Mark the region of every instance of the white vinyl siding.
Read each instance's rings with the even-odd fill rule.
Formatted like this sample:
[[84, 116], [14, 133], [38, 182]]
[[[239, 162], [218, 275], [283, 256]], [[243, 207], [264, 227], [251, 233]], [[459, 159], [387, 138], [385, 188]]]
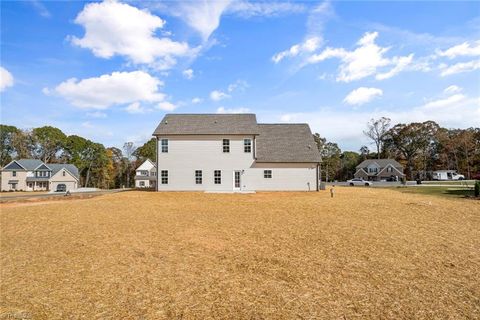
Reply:
[[[159, 182], [157, 186], [159, 191], [234, 191], [234, 171], [241, 171], [241, 191], [279, 191], [283, 190], [298, 191], [316, 191], [316, 163], [256, 163], [253, 158], [254, 152], [253, 136], [229, 135], [179, 136], [172, 135], [159, 137], [158, 146]], [[169, 174], [168, 185], [161, 185], [160, 170], [168, 170]], [[169, 153], [161, 153], [161, 138], [169, 139]], [[223, 153], [223, 139], [228, 139], [230, 143], [230, 153]], [[221, 171], [221, 184], [215, 184], [215, 170]], [[197, 170], [202, 172], [202, 184], [197, 184]], [[271, 170], [273, 178], [264, 178], [264, 170]], [[248, 138], [251, 152], [245, 152], [245, 142]]]

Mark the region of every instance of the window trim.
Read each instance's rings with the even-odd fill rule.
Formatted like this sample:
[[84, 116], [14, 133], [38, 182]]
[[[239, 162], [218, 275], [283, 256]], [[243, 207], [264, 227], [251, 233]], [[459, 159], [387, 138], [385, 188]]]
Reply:
[[214, 184], [219, 185], [217, 184], [222, 184], [222, 174], [221, 170], [214, 170]]
[[271, 169], [267, 169], [263, 171], [264, 179], [272, 179], [273, 175], [273, 173]]
[[195, 184], [198, 185], [202, 185], [203, 183], [203, 174], [202, 170], [195, 170]]
[[223, 153], [230, 153], [230, 139], [223, 139], [222, 142], [222, 149]]
[[169, 151], [169, 139], [163, 138], [164, 139], [160, 139], [161, 151], [161, 153], [168, 153]]
[[[245, 138], [244, 141], [244, 153], [252, 153], [252, 139], [250, 138]], [[248, 148], [248, 152], [247, 150]]]
[[163, 185], [167, 185], [169, 182], [169, 177], [168, 170], [161, 170], [161, 184]]

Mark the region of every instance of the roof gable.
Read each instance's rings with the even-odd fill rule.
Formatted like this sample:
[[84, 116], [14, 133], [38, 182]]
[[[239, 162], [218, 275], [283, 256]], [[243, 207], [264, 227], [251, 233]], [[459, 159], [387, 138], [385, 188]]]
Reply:
[[190, 135], [205, 134], [203, 135], [220, 134], [226, 135], [231, 134], [246, 134], [253, 135], [258, 133], [257, 123], [255, 114], [166, 114], [152, 135]]
[[18, 162], [14, 160], [14, 161], [11, 162], [4, 167], [3, 170], [25, 170], [25, 168], [21, 166]]
[[155, 167], [155, 164], [149, 159], [145, 160], [136, 170], [150, 170]]
[[78, 169], [75, 165], [71, 164], [49, 164], [52, 170], [52, 176], [53, 176], [59, 172], [60, 170], [65, 169], [73, 176], [77, 179], [79, 179], [79, 174]]
[[48, 166], [43, 163], [41, 164], [36, 168], [34, 169], [37, 171], [51, 171], [51, 170]]
[[258, 124], [259, 134], [256, 140], [256, 154], [257, 162], [321, 162], [321, 157], [308, 124]]
[[33, 171], [34, 169], [44, 163], [40, 160], [36, 159], [20, 159], [16, 161], [21, 165], [27, 170]]

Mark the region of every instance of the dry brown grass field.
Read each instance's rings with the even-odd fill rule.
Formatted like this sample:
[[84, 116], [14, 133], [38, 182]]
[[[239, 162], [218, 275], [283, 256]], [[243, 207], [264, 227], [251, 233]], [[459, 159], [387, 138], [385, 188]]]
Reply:
[[10, 204], [1, 204], [1, 268], [0, 319], [463, 319], [480, 319], [480, 201], [400, 193], [394, 190], [359, 188], [337, 188], [334, 199], [327, 192], [311, 193], [224, 194], [125, 192], [81, 200]]

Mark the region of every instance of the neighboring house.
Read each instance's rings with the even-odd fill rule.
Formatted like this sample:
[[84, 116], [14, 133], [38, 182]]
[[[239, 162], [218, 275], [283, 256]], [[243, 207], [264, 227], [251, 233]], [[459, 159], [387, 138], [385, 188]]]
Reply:
[[33, 159], [21, 159], [19, 160], [14, 160], [5, 166], [1, 171], [1, 191], [50, 191], [64, 191], [77, 189], [79, 184], [79, 178], [78, 169], [73, 164], [47, 164], [39, 160]]
[[365, 160], [356, 167], [357, 170], [354, 175], [355, 178], [362, 178], [365, 180], [375, 181], [386, 180], [390, 180], [397, 181], [404, 177], [403, 166], [393, 159], [369, 159]]
[[167, 114], [153, 133], [157, 140], [157, 191], [176, 191], [185, 190], [229, 192], [271, 190], [314, 191], [319, 189], [319, 166], [321, 158], [308, 124], [258, 124], [254, 114]]
[[156, 188], [156, 167], [155, 163], [148, 159], [142, 163], [136, 170], [135, 181], [135, 188]]

